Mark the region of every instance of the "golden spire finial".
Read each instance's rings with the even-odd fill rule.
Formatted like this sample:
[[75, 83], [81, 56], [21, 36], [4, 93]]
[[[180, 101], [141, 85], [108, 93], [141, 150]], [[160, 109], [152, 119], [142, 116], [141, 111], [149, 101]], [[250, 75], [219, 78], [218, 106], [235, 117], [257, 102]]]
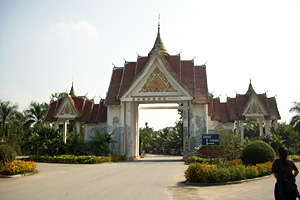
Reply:
[[72, 82], [72, 87], [71, 87], [69, 95], [73, 98], [76, 98], [77, 96], [75, 93], [75, 91], [73, 85], [73, 79]]
[[156, 40], [154, 45], [152, 49], [149, 53], [148, 56], [150, 56], [154, 51], [158, 51], [161, 55], [166, 56], [170, 56], [170, 55], [166, 49], [162, 41], [160, 34], [160, 16], [159, 14], [158, 27], [158, 32]]

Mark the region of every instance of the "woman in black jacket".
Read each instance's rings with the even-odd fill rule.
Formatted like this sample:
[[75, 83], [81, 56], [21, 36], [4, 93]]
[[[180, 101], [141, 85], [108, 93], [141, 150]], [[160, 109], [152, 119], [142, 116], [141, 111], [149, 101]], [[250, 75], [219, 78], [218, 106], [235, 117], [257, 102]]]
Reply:
[[277, 152], [279, 159], [275, 160], [272, 167], [272, 171], [277, 181], [275, 185], [275, 192], [274, 190], [276, 200], [295, 200], [298, 195], [297, 186], [295, 183], [295, 178], [298, 174], [299, 173], [298, 169], [292, 160], [287, 159], [287, 150], [283, 147], [279, 147]]

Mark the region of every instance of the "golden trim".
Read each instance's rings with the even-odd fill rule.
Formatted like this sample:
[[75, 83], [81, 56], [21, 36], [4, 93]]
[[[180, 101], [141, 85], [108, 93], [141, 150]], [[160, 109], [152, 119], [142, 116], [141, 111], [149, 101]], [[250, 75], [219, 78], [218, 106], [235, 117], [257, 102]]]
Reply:
[[177, 92], [171, 84], [167, 79], [165, 75], [160, 71], [158, 67], [157, 66], [149, 76], [146, 82], [142, 88], [139, 92], [139, 93], [144, 92], [142, 93], [153, 92]]
[[69, 104], [66, 104], [62, 109], [59, 115], [63, 115], [68, 114], [75, 115], [75, 113], [72, 107], [69, 106]]
[[247, 114], [263, 114], [263, 113], [260, 107], [259, 107], [254, 101], [248, 109], [246, 113]]

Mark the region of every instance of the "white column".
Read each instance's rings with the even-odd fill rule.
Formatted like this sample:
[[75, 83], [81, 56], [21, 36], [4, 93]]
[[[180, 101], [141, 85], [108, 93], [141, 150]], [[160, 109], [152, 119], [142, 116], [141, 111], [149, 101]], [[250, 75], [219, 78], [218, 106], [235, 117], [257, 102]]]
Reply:
[[183, 104], [183, 149], [184, 147], [183, 152], [183, 157], [186, 158], [187, 158], [187, 157], [190, 153], [190, 142], [188, 132], [188, 101], [184, 101]]
[[134, 156], [134, 143], [135, 141], [133, 137], [132, 128], [132, 103], [130, 102], [124, 102], [126, 105], [125, 115], [126, 121], [126, 129], [128, 125], [128, 129], [126, 131], [126, 158], [128, 159], [132, 159]]
[[274, 126], [276, 130], [278, 127], [278, 120], [274, 120]]
[[238, 121], [240, 120], [236, 121], [236, 134], [239, 135], [240, 133], [240, 124], [239, 126], [240, 121]]
[[243, 147], [244, 143], [244, 122], [242, 121], [240, 121], [241, 137], [241, 144]]
[[137, 103], [133, 102], [131, 102], [131, 131], [133, 139], [132, 147], [133, 149], [133, 158], [138, 158], [139, 156], [139, 141], [137, 128], [138, 126], [137, 121], [137, 114], [138, 110]]
[[259, 124], [259, 130], [260, 136], [263, 136], [263, 123], [262, 119], [260, 119], [258, 120]]
[[67, 132], [67, 121], [64, 121], [63, 124], [63, 138], [64, 144], [66, 144], [67, 134], [66, 136]]
[[55, 121], [55, 130], [58, 130], [59, 128], [59, 126], [58, 119], [56, 123]]
[[271, 120], [265, 120], [265, 134], [268, 135], [269, 135], [269, 131], [270, 125]]
[[88, 136], [88, 126], [86, 125], [84, 125], [84, 141], [89, 141], [91, 139], [90, 136], [89, 134]]
[[80, 122], [76, 122], [76, 128], [77, 134], [80, 134]]

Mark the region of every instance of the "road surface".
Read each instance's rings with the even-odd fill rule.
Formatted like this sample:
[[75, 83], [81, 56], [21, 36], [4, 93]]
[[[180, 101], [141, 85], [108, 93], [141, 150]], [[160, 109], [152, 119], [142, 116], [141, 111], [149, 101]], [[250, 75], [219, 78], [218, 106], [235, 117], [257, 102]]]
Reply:
[[[274, 199], [273, 192], [275, 181], [274, 177], [270, 176], [259, 180], [239, 184], [208, 186], [190, 186], [184, 184], [184, 171], [188, 168], [179, 156], [168, 156], [150, 155], [140, 161], [112, 163], [84, 165], [68, 164], [55, 164], [37, 163], [37, 168], [40, 173], [30, 176], [11, 178], [0, 178], [0, 200], [6, 200], [15, 199], [30, 200], [40, 199], [47, 200], [67, 199], [114, 200], [136, 200], [134, 199], [142, 200], [146, 199], [153, 200], [188, 200], [192, 199], [207, 200], [215, 200], [219, 199], [226, 200], [238, 200], [242, 199], [255, 200], [270, 200]], [[298, 176], [297, 182], [299, 186], [300, 181]]]

